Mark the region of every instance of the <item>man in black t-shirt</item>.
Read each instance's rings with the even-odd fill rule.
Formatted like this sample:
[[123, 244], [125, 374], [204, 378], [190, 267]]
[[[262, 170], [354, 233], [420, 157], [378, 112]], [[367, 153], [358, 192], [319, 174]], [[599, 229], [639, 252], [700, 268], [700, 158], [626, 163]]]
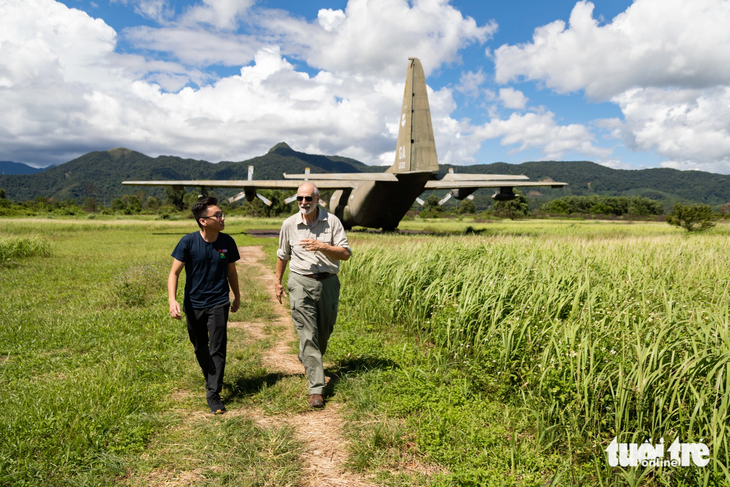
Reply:
[[[240, 306], [240, 294], [235, 263], [240, 257], [237, 247], [232, 237], [221, 232], [225, 227], [224, 214], [218, 206], [216, 198], [206, 197], [193, 204], [192, 211], [200, 229], [183, 237], [172, 252], [173, 262], [168, 279], [168, 294], [170, 315], [177, 320], [182, 319], [181, 309], [176, 297], [179, 276], [184, 266], [186, 273], [183, 308], [185, 313], [190, 340], [194, 347], [196, 357], [205, 378], [207, 403], [213, 414], [223, 414], [226, 410], [220, 398], [225, 367], [227, 339], [227, 323], [229, 310], [235, 313]], [[233, 303], [229, 299], [229, 284], [234, 296]]]

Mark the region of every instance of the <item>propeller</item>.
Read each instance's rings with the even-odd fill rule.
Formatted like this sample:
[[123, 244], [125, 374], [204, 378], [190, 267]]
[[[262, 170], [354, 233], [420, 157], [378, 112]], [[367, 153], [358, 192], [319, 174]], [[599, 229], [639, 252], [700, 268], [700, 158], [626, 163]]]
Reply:
[[[228, 199], [228, 203], [232, 203], [246, 197], [246, 190]], [[255, 193], [255, 196], [261, 200], [265, 205], [269, 206], [273, 205], [272, 204], [271, 200], [258, 193]], [[248, 166], [248, 181], [253, 181], [254, 166]]]

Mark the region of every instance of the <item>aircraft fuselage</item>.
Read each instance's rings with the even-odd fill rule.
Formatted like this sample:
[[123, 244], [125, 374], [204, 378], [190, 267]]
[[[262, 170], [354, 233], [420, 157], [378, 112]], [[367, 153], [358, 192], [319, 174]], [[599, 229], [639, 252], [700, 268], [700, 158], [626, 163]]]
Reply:
[[348, 229], [354, 226], [360, 226], [372, 228], [382, 228], [386, 230], [394, 230], [411, 207], [416, 198], [423, 192], [427, 181], [433, 177], [431, 172], [397, 173], [398, 181], [364, 181], [352, 190], [339, 190], [334, 193], [330, 201], [330, 208]]

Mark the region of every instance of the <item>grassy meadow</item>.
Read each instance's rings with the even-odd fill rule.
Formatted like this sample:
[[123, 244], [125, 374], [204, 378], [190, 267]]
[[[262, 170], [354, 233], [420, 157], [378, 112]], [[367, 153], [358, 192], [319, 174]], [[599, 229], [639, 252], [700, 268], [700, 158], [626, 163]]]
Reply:
[[[355, 257], [343, 265], [340, 317], [329, 347], [330, 401], [343, 402], [351, 445], [349, 468], [374, 476], [381, 485], [485, 486], [602, 485], [729, 485], [728, 404], [730, 345], [730, 229], [726, 224], [696, 236], [660, 223], [561, 221], [474, 222], [465, 221], [403, 221], [401, 229], [439, 233], [383, 235], [357, 230], [349, 234]], [[262, 429], [244, 416], [190, 418], [174, 412], [182, 407], [206, 411], [202, 385], [184, 324], [168, 318], [165, 286], [171, 251], [181, 236], [195, 229], [192, 220], [17, 220], [0, 220], [0, 470], [0, 485], [147, 485], [164, 472], [194, 471], [199, 476], [190, 485], [298, 485], [300, 447], [289, 428]], [[268, 343], [248, 344], [242, 330], [233, 330], [224, 394], [229, 404], [270, 408], [272, 414], [301, 412], [304, 382], [285, 378], [274, 383], [260, 365], [260, 354]], [[616, 435], [620, 442], [701, 442], [708, 444], [712, 460], [707, 467], [609, 468], [604, 450]], [[278, 228], [280, 220], [233, 219], [226, 226], [239, 245], [264, 245], [273, 270], [276, 239], [252, 239], [244, 230]], [[254, 275], [241, 274], [244, 305], [230, 320], [266, 319], [271, 313]]]

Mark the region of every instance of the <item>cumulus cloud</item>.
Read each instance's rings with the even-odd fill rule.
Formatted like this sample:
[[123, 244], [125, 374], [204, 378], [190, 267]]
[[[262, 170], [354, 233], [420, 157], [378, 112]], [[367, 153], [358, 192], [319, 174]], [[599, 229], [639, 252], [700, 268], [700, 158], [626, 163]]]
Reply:
[[342, 10], [324, 9], [320, 9], [318, 13], [318, 23], [325, 31], [330, 32], [334, 31], [346, 18], [346, 16]]
[[530, 149], [537, 149], [543, 152], [545, 159], [559, 160], [567, 152], [577, 152], [588, 156], [607, 157], [613, 150], [594, 146], [594, 135], [582, 124], [558, 125], [552, 112], [548, 111], [542, 113], [511, 114], [507, 119], [495, 119], [478, 128], [474, 133], [485, 139], [501, 138], [501, 145], [516, 145], [512, 152], [518, 152]]
[[457, 91], [459, 91], [470, 97], [475, 98], [479, 96], [480, 92], [480, 86], [485, 82], [486, 78], [481, 69], [477, 72], [468, 71], [461, 74], [459, 84], [455, 87]]
[[[0, 3], [0, 83], [5, 95], [0, 98], [0, 158], [28, 162], [60, 163], [87, 152], [125, 146], [151, 155], [168, 154], [211, 160], [241, 160], [261, 154], [282, 139], [299, 151], [349, 156], [367, 163], [392, 164], [407, 56], [419, 56], [428, 71], [459, 61], [458, 52], [464, 45], [489, 39], [496, 25], [479, 26], [443, 0], [426, 0], [410, 3], [399, 0], [351, 0], [344, 10], [323, 9], [314, 21], [296, 19], [281, 11], [257, 10], [245, 1], [206, 1], [174, 17], [166, 17], [161, 27], [141, 27], [124, 31], [125, 39], [141, 49], [142, 55], [117, 52], [117, 33], [101, 20], [51, 0], [7, 0]], [[450, 87], [428, 91], [440, 161], [451, 164], [471, 163], [485, 138], [501, 138], [503, 144], [516, 146], [515, 151], [538, 148], [551, 157], [569, 150], [601, 155], [585, 126], [558, 126], [552, 113], [516, 115], [474, 127], [469, 120], [451, 118], [457, 107]], [[480, 71], [466, 73], [456, 89], [478, 94], [486, 76]], [[212, 64], [241, 66], [239, 74], [219, 78], [207, 69]], [[234, 26], [254, 18], [259, 30], [246, 34], [233, 30]], [[320, 70], [313, 76], [297, 69], [291, 60], [301, 60]], [[130, 1], [130, 5], [151, 7], [155, 2]], [[164, 61], [150, 54], [168, 52]], [[493, 100], [496, 94], [483, 90]]]
[[589, 97], [598, 100], [607, 100], [635, 87], [667, 87], [674, 86], [698, 89], [727, 83], [730, 78], [730, 50], [725, 48], [730, 42], [730, 2], [723, 0], [637, 0], [624, 12], [615, 17], [610, 24], [602, 25], [593, 16], [594, 4], [584, 1], [578, 2], [571, 13], [568, 26], [561, 19], [535, 30], [532, 43], [514, 46], [504, 45], [495, 51], [496, 81], [505, 83], [518, 78], [543, 82], [547, 87], [562, 93], [584, 90]]
[[686, 89], [666, 90], [654, 88], [629, 90], [613, 99], [619, 104], [625, 117], [624, 137], [628, 147], [638, 151], [654, 150], [669, 159], [662, 166], [680, 169], [692, 169], [726, 173], [730, 172], [730, 87], [725, 86], [711, 89], [699, 90]]
[[473, 18], [464, 16], [446, 0], [422, 0], [409, 3], [405, 0], [349, 0], [345, 10], [321, 10], [315, 22], [292, 17], [280, 11], [261, 11], [255, 22], [278, 36], [286, 51], [302, 59], [311, 67], [328, 71], [364, 75], [376, 75], [390, 79], [401, 79], [403, 63], [410, 57], [418, 57], [422, 62], [426, 75], [441, 64], [458, 62], [460, 49], [474, 42], [483, 43], [493, 35], [497, 28], [494, 21], [479, 27]]
[[689, 2], [678, 0], [636, 0], [628, 9], [604, 25], [593, 17], [593, 4], [584, 0], [575, 5], [567, 25], [562, 21], [556, 21], [535, 30], [532, 42], [515, 46], [503, 45], [494, 52], [497, 82], [504, 83], [518, 79], [535, 81], [559, 93], [582, 91], [591, 99], [616, 103], [624, 114], [624, 124], [612, 130], [631, 150], [652, 151], [668, 159], [664, 166], [686, 169], [698, 169], [730, 173], [730, 51], [726, 47], [730, 42], [730, 2], [722, 0], [700, 0]]
[[110, 3], [119, 3], [132, 6], [135, 13], [144, 17], [160, 22], [164, 22], [165, 21], [174, 15], [174, 9], [169, 4], [167, 0], [110, 0]]
[[[486, 40], [494, 26], [477, 26], [473, 19], [465, 18], [445, 1], [437, 0], [418, 2], [412, 6], [404, 1], [374, 2], [351, 1], [345, 11], [323, 11], [314, 23], [267, 11], [255, 14], [269, 22], [266, 41], [229, 31], [251, 4], [244, 1], [207, 1], [187, 10], [176, 19], [167, 18], [160, 28], [145, 27], [125, 31], [126, 39], [146, 52], [162, 51], [171, 53], [178, 63], [116, 53], [117, 33], [102, 21], [52, 0], [10, 0], [0, 4], [0, 84], [8, 95], [0, 98], [0, 157], [31, 162], [61, 162], [89, 151], [124, 146], [154, 155], [168, 153], [211, 160], [237, 160], [258, 155], [283, 139], [299, 150], [347, 155], [368, 162], [379, 162], [391, 151], [396, 139], [384, 123], [398, 118], [405, 58], [419, 52], [428, 55], [431, 68], [458, 60], [458, 49], [467, 43]], [[353, 76], [353, 61], [339, 69], [336, 61], [346, 53], [337, 46], [341, 40], [360, 52], [371, 65], [381, 65], [382, 69]], [[324, 68], [315, 77], [298, 71], [285, 59], [284, 52], [319, 59]], [[213, 63], [243, 66], [239, 75], [216, 79], [204, 70]], [[444, 114], [455, 107], [449, 90], [432, 93], [435, 111]], [[393, 13], [408, 14], [402, 26], [377, 24]], [[379, 51], [356, 37], [367, 32], [388, 48]], [[166, 2], [128, 0], [137, 8], [166, 7]], [[313, 32], [329, 42], [319, 44], [305, 34]], [[397, 81], [383, 75], [397, 70]], [[199, 88], [184, 87], [190, 82], [198, 83]], [[351, 60], [358, 52], [346, 54]]]
[[506, 88], [499, 89], [499, 97], [502, 103], [506, 108], [515, 109], [521, 110], [525, 108], [528, 98], [520, 91], [510, 87]]
[[184, 26], [173, 26], [158, 28], [144, 26], [125, 29], [124, 36], [132, 45], [141, 50], [172, 53], [179, 62], [192, 66], [203, 68], [211, 65], [218, 64], [229, 66], [241, 66], [250, 63], [253, 59], [255, 52], [265, 45], [252, 36], [227, 32], [212, 32], [202, 29], [196, 29]]
[[253, 5], [255, 0], [203, 0], [202, 4], [194, 5], [186, 10], [179, 23], [184, 24], [207, 24], [217, 29], [224, 30], [230, 30], [236, 28], [243, 15]]

